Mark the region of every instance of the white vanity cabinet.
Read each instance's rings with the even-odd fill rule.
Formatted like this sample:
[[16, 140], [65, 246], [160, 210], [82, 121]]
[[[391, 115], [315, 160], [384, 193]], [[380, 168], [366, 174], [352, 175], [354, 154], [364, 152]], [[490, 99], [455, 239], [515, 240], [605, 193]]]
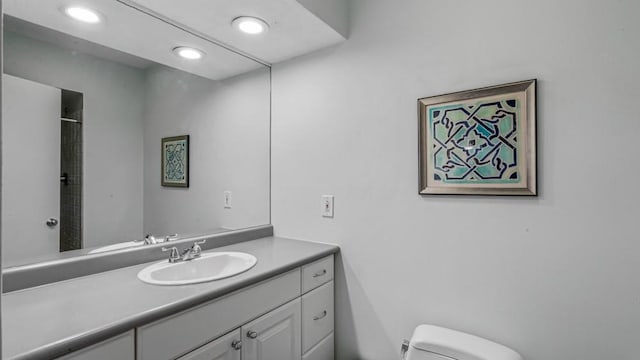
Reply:
[[334, 360], [334, 305], [333, 254], [322, 259], [220, 297], [206, 303], [142, 326], [125, 334], [71, 354], [61, 359], [70, 360], [135, 360]]
[[137, 352], [136, 360], [172, 360], [184, 355], [255, 319], [288, 302], [300, 297], [300, 288], [301, 284], [300, 269], [296, 269], [286, 273], [234, 292], [201, 305], [137, 328], [136, 334]]
[[[299, 284], [297, 298], [243, 325], [224, 337], [224, 342], [218, 339], [180, 358], [179, 360], [201, 360], [200, 353], [212, 354], [205, 359], [227, 360], [334, 360], [334, 284], [333, 280], [334, 268], [333, 254], [314, 262], [303, 266], [297, 270]], [[272, 292], [279, 291], [273, 287], [272, 279], [256, 286], [270, 287]], [[212, 348], [221, 346], [220, 350], [210, 352], [204, 349]], [[238, 344], [242, 349], [237, 352]]]

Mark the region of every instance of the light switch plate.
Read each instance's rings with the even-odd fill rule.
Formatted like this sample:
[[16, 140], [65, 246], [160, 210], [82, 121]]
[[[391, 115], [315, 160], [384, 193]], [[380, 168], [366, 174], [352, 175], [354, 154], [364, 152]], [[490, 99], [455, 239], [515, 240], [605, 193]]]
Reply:
[[334, 214], [334, 196], [332, 195], [322, 195], [321, 200], [321, 215], [324, 217], [333, 218]]
[[232, 192], [230, 191], [225, 191], [224, 194], [224, 208], [229, 209], [233, 208], [232, 207]]

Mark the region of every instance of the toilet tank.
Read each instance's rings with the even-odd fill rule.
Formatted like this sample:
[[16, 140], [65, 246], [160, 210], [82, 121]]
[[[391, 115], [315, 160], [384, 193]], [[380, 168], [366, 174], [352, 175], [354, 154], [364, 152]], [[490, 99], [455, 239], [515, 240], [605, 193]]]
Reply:
[[523, 360], [523, 358], [515, 351], [503, 345], [473, 335], [441, 327], [430, 325], [420, 325], [415, 329], [406, 353], [405, 360]]

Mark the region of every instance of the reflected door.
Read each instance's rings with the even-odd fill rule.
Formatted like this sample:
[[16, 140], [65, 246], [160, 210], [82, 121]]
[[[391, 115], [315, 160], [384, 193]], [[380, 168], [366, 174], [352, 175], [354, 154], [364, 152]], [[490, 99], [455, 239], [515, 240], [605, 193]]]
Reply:
[[[58, 224], [60, 205], [60, 121], [61, 89], [3, 74], [2, 85], [3, 107], [2, 152], [2, 247], [3, 265], [18, 263], [25, 259], [59, 252], [59, 229]], [[21, 156], [11, 156], [17, 154]]]

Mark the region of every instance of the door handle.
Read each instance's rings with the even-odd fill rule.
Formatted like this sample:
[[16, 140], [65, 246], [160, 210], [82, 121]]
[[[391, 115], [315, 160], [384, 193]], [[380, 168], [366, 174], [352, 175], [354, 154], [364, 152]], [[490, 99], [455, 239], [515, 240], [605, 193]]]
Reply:
[[65, 171], [60, 177], [60, 182], [65, 185], [65, 186], [69, 184], [68, 174]]
[[59, 222], [58, 219], [54, 218], [50, 218], [46, 221], [46, 225], [51, 228], [53, 228], [57, 226]]

